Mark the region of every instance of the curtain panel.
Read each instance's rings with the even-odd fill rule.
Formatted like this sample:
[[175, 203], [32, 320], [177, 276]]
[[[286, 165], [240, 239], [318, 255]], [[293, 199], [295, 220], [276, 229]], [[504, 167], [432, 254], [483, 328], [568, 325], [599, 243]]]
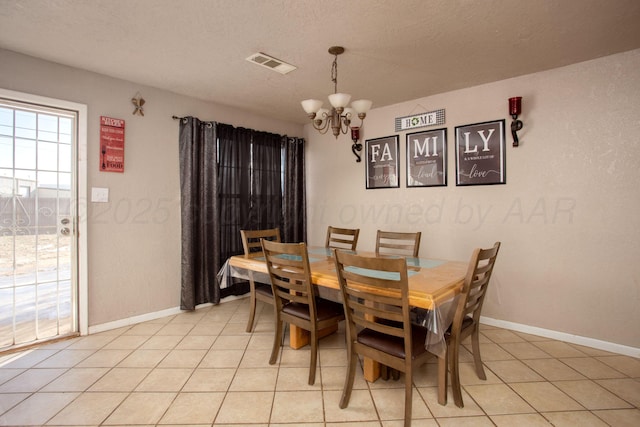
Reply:
[[182, 278], [180, 307], [184, 310], [194, 310], [196, 305], [210, 302], [217, 303], [220, 299], [220, 290], [217, 284], [216, 274], [220, 266], [219, 246], [215, 240], [219, 233], [218, 202], [216, 195], [217, 182], [216, 127], [215, 122], [204, 122], [192, 117], [180, 119], [179, 143], [181, 199], [181, 254]]
[[306, 215], [305, 164], [304, 139], [292, 137], [282, 136], [281, 141], [285, 157], [284, 186], [282, 205], [283, 207], [283, 216], [282, 237], [284, 242], [307, 242], [306, 227]]
[[219, 214], [221, 224], [217, 239], [220, 249], [218, 262], [222, 265], [230, 256], [243, 253], [243, 249], [239, 231], [243, 225], [241, 222], [248, 217], [250, 212], [251, 164], [251, 130], [239, 128], [224, 124], [218, 124], [218, 146], [219, 156], [217, 193]]
[[264, 132], [254, 132], [252, 144], [253, 151], [252, 160], [252, 184], [250, 210], [247, 220], [243, 226], [244, 229], [254, 229], [283, 228], [283, 215], [282, 172], [283, 164], [282, 160], [283, 156], [281, 146], [281, 136]]
[[222, 289], [215, 279], [219, 270], [230, 256], [243, 253], [240, 230], [251, 229], [280, 228], [283, 241], [288, 242], [306, 241], [306, 221], [304, 167], [304, 140], [213, 122], [201, 122], [197, 119], [189, 117], [180, 121], [180, 158], [182, 225], [182, 284], [181, 309], [192, 310], [198, 305], [207, 302], [216, 304], [227, 295], [238, 295], [248, 292], [248, 284], [237, 280]]

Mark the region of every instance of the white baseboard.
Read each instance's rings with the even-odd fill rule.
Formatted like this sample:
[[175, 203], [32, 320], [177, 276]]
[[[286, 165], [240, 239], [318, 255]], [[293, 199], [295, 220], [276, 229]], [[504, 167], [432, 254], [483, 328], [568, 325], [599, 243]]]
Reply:
[[[128, 326], [169, 316], [170, 316], [186, 312], [178, 307], [176, 307], [149, 313], [141, 315], [122, 319], [97, 325], [91, 326], [88, 328], [89, 334], [93, 334]], [[197, 308], [205, 307], [212, 304], [209, 303], [198, 306]]]
[[[92, 326], [89, 326], [88, 331], [89, 334], [93, 334], [128, 326], [129, 326], [139, 323], [153, 320], [168, 316], [179, 314], [186, 311], [176, 307], [175, 307], [159, 311], [148, 313], [141, 315]], [[233, 296], [227, 296], [219, 302], [223, 303], [239, 299], [247, 298], [250, 295], [246, 294], [247, 295]], [[210, 303], [207, 303], [196, 306], [196, 310], [213, 305]]]
[[175, 307], [155, 312], [147, 313], [142, 315], [121, 319], [114, 321], [88, 327], [89, 334], [98, 333], [133, 325], [139, 323], [153, 320], [164, 317], [178, 314], [184, 311], [178, 307]]
[[[480, 323], [488, 325], [525, 333], [540, 336], [602, 350], [614, 353], [640, 358], [640, 348], [631, 347], [609, 342], [594, 339], [541, 328], [481, 316]], [[92, 326], [88, 328], [90, 334], [98, 333], [164, 317], [179, 314], [185, 311], [178, 307], [168, 309], [159, 311]], [[245, 298], [249, 295], [244, 295], [240, 296], [230, 296], [223, 299], [221, 303], [227, 302], [239, 299]], [[207, 307], [213, 305], [210, 303], [197, 306], [196, 309]]]
[[481, 316], [480, 321], [483, 324], [494, 326], [506, 329], [549, 338], [556, 340], [567, 342], [593, 348], [619, 354], [640, 358], [640, 348], [631, 347], [581, 336], [520, 324]]

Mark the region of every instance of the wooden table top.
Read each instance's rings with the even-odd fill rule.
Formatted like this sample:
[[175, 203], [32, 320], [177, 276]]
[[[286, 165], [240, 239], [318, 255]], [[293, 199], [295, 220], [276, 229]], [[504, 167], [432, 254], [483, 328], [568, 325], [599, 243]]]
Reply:
[[[432, 309], [455, 296], [460, 292], [468, 266], [468, 262], [418, 258], [407, 258], [407, 264], [410, 271], [409, 279], [409, 301], [412, 306], [428, 309]], [[308, 250], [313, 284], [339, 290], [339, 284], [331, 251], [324, 247], [317, 247], [309, 246]], [[229, 265], [236, 268], [240, 268], [263, 273], [268, 273], [263, 254], [259, 253], [251, 256], [239, 255], [229, 258]], [[356, 251], [357, 255], [368, 256], [375, 256], [375, 252]]]

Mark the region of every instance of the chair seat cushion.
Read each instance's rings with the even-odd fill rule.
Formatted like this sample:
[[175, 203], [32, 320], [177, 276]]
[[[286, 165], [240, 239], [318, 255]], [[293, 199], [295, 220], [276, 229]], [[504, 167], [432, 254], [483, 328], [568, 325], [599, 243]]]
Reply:
[[[335, 317], [344, 316], [344, 310], [342, 305], [338, 303], [320, 298], [316, 298], [316, 308], [317, 320], [320, 321]], [[310, 320], [309, 306], [305, 304], [295, 303], [291, 303], [284, 305], [282, 311], [288, 314], [308, 320]]]
[[[467, 316], [463, 319], [462, 323], [461, 330], [463, 330], [473, 325], [474, 321], [472, 317], [468, 316]], [[451, 325], [445, 332], [445, 338], [448, 339], [451, 335], [451, 330], [453, 325]]]
[[257, 293], [259, 293], [266, 296], [273, 297], [273, 294], [272, 289], [270, 285], [260, 285], [256, 284], [255, 291]]
[[[392, 355], [396, 357], [405, 358], [404, 338], [387, 335], [370, 329], [364, 329], [358, 334], [357, 341], [364, 345], [368, 346]], [[413, 359], [427, 351], [425, 346], [428, 329], [417, 325], [412, 325], [412, 353]]]

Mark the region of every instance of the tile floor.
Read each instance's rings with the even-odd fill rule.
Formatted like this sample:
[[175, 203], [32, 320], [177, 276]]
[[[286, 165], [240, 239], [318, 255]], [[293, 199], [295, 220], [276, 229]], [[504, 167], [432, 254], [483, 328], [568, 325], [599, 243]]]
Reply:
[[[346, 354], [343, 331], [321, 340], [316, 385], [307, 385], [309, 350], [283, 348], [278, 363], [272, 366], [268, 365], [273, 333], [271, 306], [262, 305], [254, 333], [245, 333], [249, 302], [246, 298], [120, 329], [51, 344], [19, 354], [0, 357], [0, 425], [95, 426], [141, 426], [164, 425], [197, 426], [386, 426], [402, 426], [403, 396], [402, 382], [380, 380], [370, 384], [358, 373], [349, 408], [342, 410], [338, 406], [346, 368]], [[492, 327], [482, 327], [482, 357], [486, 367], [487, 381], [478, 380], [472, 368], [471, 355], [464, 351], [461, 357], [464, 409], [456, 408], [449, 392], [449, 404], [443, 407], [437, 403], [436, 364], [427, 364], [416, 374], [413, 407], [413, 426], [640, 426], [640, 360], [566, 343]]]

